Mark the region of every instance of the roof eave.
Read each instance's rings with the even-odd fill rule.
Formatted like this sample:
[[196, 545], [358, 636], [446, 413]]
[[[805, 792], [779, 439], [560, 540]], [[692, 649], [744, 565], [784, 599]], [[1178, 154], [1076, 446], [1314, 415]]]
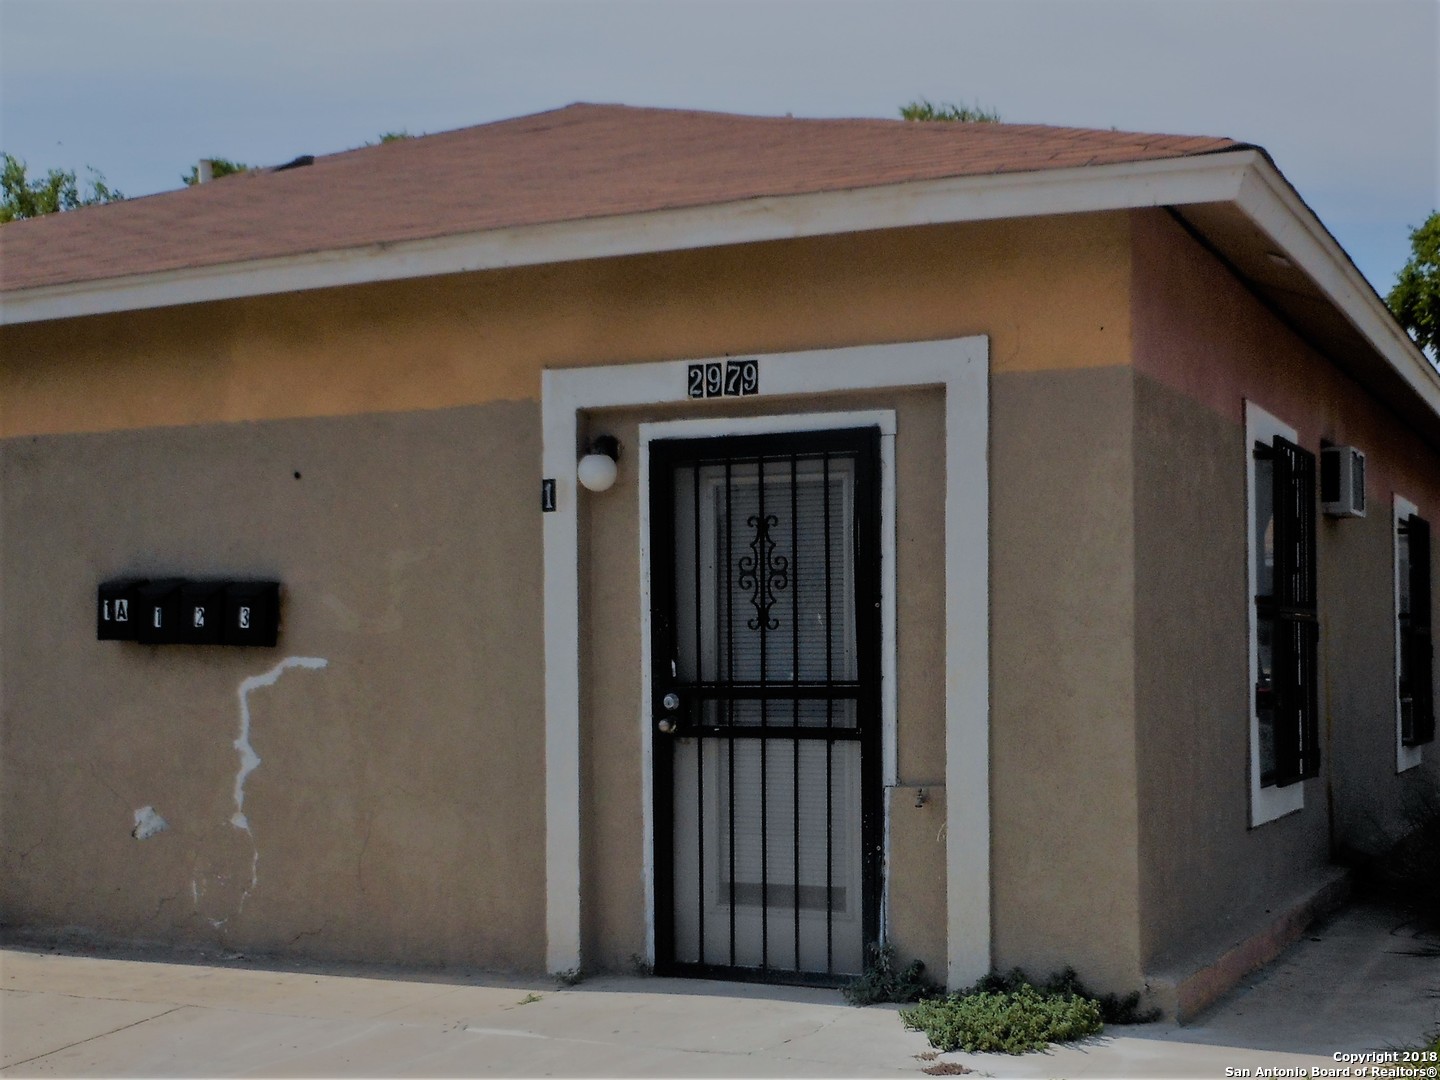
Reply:
[[1235, 200], [1238, 209], [1273, 242], [1275, 249], [1309, 279], [1318, 291], [1427, 407], [1436, 430], [1440, 432], [1440, 373], [1398, 322], [1380, 297], [1333, 236], [1267, 156], [1261, 156], [1247, 173]]
[[1232, 200], [1259, 154], [1247, 149], [1235, 152], [1122, 164], [950, 178], [807, 194], [757, 197], [732, 202], [606, 217], [551, 222], [394, 243], [379, 243], [272, 258], [54, 285], [0, 293], [0, 325], [49, 320], [446, 274], [909, 226]]

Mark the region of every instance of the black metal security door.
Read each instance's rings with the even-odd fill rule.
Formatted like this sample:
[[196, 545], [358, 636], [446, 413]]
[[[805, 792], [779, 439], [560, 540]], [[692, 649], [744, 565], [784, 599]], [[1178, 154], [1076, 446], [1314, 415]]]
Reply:
[[879, 757], [880, 651], [878, 428], [667, 441], [651, 443], [652, 615], [657, 966], [672, 973], [831, 983], [862, 971], [866, 944], [877, 940], [881, 842]]

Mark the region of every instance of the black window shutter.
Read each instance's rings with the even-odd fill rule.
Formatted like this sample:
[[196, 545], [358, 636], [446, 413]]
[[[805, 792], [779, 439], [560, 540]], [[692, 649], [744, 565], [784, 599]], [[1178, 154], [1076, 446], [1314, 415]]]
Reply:
[[1406, 650], [1406, 661], [1413, 704], [1412, 716], [1408, 731], [1401, 731], [1404, 745], [1419, 745], [1435, 739], [1435, 706], [1433, 686], [1432, 588], [1430, 531], [1428, 523], [1417, 515], [1410, 515], [1406, 522], [1409, 549], [1410, 597], [1409, 625], [1402, 628], [1402, 648]]
[[1320, 756], [1318, 730], [1318, 642], [1315, 501], [1316, 464], [1314, 455], [1281, 437], [1274, 438], [1274, 593], [1275, 627], [1273, 664], [1276, 785], [1285, 786], [1319, 774]]

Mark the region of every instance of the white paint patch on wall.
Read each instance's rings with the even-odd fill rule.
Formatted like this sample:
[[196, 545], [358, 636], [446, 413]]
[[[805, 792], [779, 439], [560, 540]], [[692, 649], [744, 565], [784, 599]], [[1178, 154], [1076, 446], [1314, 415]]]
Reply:
[[151, 806], [147, 805], [134, 811], [134, 826], [130, 832], [133, 837], [140, 840], [145, 840], [169, 828], [165, 819]]
[[[235, 810], [228, 823], [249, 837], [251, 846], [250, 880], [241, 893], [233, 911], [223, 918], [206, 918], [218, 930], [241, 912], [246, 901], [258, 885], [259, 850], [247, 816], [244, 812], [245, 785], [248, 778], [262, 762], [250, 741], [251, 727], [249, 696], [253, 691], [274, 685], [284, 672], [292, 668], [318, 670], [329, 666], [325, 658], [293, 656], [286, 658], [266, 672], [242, 680], [237, 690], [240, 712], [239, 734], [232, 744], [239, 755], [240, 761], [234, 784]], [[202, 875], [191, 880], [191, 893], [198, 914], [201, 900], [211, 882], [225, 883], [227, 875]]]
[[250, 833], [248, 819], [243, 811], [245, 783], [249, 776], [262, 762], [250, 742], [251, 720], [248, 699], [250, 693], [257, 689], [274, 685], [286, 670], [297, 667], [316, 670], [325, 668], [329, 662], [323, 658], [292, 656], [285, 659], [265, 673], [247, 678], [240, 683], [238, 690], [240, 709], [240, 732], [233, 744], [240, 755], [240, 767], [235, 778], [234, 797], [236, 809], [230, 820], [234, 828]]

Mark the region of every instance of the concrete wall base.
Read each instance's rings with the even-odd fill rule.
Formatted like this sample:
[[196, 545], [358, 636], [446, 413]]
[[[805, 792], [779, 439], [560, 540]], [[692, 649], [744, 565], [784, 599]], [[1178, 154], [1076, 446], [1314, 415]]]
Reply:
[[1233, 988], [1248, 974], [1269, 963], [1302, 935], [1309, 926], [1338, 909], [1347, 899], [1351, 890], [1351, 873], [1343, 867], [1327, 867], [1285, 904], [1275, 909], [1278, 913], [1249, 936], [1221, 950], [1196, 966], [1180, 968], [1145, 976], [1149, 1000], [1162, 1010], [1165, 1019], [1184, 1024], [1189, 1022]]

